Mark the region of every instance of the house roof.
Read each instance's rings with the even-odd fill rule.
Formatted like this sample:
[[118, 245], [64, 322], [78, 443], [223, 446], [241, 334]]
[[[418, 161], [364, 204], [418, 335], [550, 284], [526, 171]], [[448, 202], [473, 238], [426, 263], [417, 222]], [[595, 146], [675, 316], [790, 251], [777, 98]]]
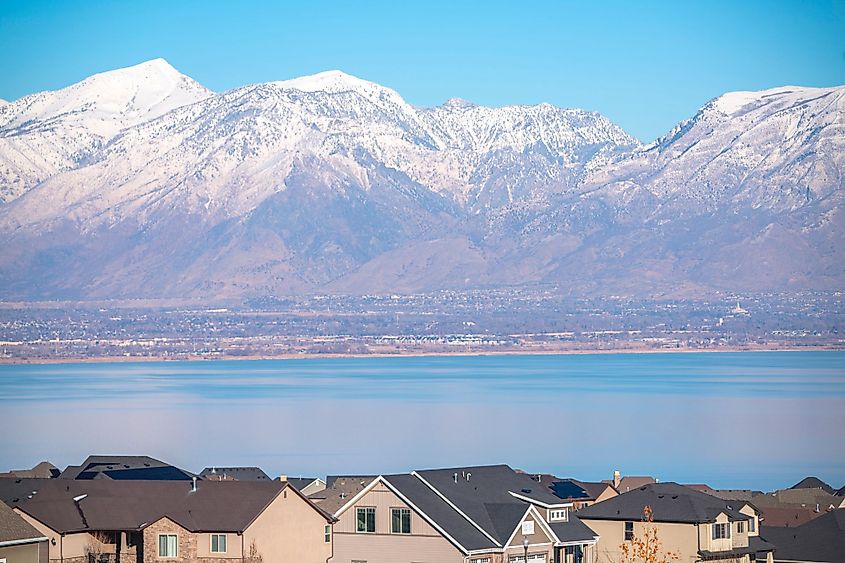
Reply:
[[319, 507], [329, 513], [333, 514], [374, 480], [376, 476], [328, 476], [326, 481], [327, 485], [326, 489], [310, 494], [308, 498], [319, 505]]
[[803, 479], [791, 487], [789, 489], [821, 489], [829, 494], [833, 494], [836, 492], [834, 488], [825, 482], [814, 476], [810, 476]]
[[800, 526], [793, 528], [782, 528], [762, 526], [759, 534], [776, 546], [776, 559], [781, 560], [839, 563], [845, 560], [845, 509], [837, 509]]
[[834, 493], [837, 496], [845, 496], [845, 486], [844, 486], [838, 490]]
[[57, 477], [61, 479], [86, 480], [102, 479], [121, 480], [158, 480], [183, 481], [190, 480], [195, 476], [189, 472], [148, 456], [133, 456], [91, 455], [80, 466], [69, 466]]
[[14, 470], [4, 473], [0, 473], [0, 478], [56, 478], [61, 472], [53, 464], [47, 461], [42, 461], [34, 466], [32, 469], [24, 469]]
[[310, 485], [319, 479], [315, 477], [307, 477], [293, 478], [289, 477], [285, 480], [298, 490], [302, 491], [301, 490]]
[[[442, 530], [469, 551], [497, 548], [496, 544], [430, 488], [417, 477], [411, 474], [385, 475], [385, 480], [412, 504], [435, 522]], [[523, 515], [527, 505], [514, 499], [521, 506]]]
[[17, 513], [4, 503], [0, 501], [0, 546], [7, 542], [22, 543], [27, 543], [27, 539], [33, 542], [42, 541], [45, 539], [41, 533], [23, 519]]
[[[40, 488], [35, 496], [20, 503], [18, 508], [56, 531], [63, 533], [86, 530], [136, 530], [167, 516], [190, 531], [217, 531], [242, 532], [288, 484], [277, 481], [258, 482], [252, 481], [197, 481], [197, 491], [192, 491], [189, 483], [171, 481], [51, 480]], [[330, 521], [331, 517], [315, 506], [318, 511]]]
[[5, 478], [0, 480], [0, 500], [6, 504], [13, 507], [37, 493], [40, 488], [54, 480], [39, 478]]
[[553, 522], [549, 524], [554, 533], [562, 543], [588, 541], [594, 539], [598, 535], [588, 526], [579, 520], [578, 516], [570, 515], [568, 522]]
[[817, 513], [813, 510], [802, 507], [763, 507], [760, 512], [760, 519], [762, 525], [774, 527], [796, 527], [806, 523], [818, 517], [824, 513]]
[[669, 482], [650, 484], [582, 509], [578, 511], [578, 516], [583, 519], [639, 521], [643, 518], [643, 511], [646, 506], [652, 507], [654, 521], [686, 523], [712, 522], [721, 513], [726, 514], [730, 520], [747, 520], [748, 516], [739, 512], [742, 504], [732, 503], [678, 484]]
[[255, 481], [267, 481], [272, 479], [259, 467], [206, 467], [200, 472], [199, 477], [203, 479], [220, 480]]

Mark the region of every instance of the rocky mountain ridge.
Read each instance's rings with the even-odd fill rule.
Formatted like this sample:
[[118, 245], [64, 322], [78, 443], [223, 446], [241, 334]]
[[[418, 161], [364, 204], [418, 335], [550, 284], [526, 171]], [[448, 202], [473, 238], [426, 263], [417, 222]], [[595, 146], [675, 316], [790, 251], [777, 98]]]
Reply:
[[335, 71], [290, 80], [251, 85], [215, 94], [158, 60], [96, 76], [58, 92], [34, 94], [0, 108], [0, 241], [0, 297], [20, 299], [199, 296], [211, 299], [318, 292], [409, 292], [533, 283], [552, 284], [573, 292], [658, 293], [740, 289], [841, 288], [845, 277], [842, 256], [842, 172], [845, 158], [845, 88], [782, 88], [761, 92], [736, 92], [719, 97], [647, 147], [599, 114], [547, 105], [486, 108], [453, 98], [437, 108], [414, 108], [393, 90]]

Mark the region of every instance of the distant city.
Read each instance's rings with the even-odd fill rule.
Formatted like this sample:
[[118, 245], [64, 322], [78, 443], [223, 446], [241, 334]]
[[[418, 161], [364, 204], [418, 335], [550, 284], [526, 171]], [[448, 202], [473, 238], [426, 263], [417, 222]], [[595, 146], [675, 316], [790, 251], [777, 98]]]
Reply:
[[841, 349], [845, 343], [845, 292], [726, 294], [700, 300], [608, 298], [572, 299], [559, 287], [534, 287], [461, 292], [447, 291], [414, 295], [316, 296], [286, 299], [266, 298], [211, 308], [187, 301], [175, 302], [138, 301], [75, 303], [3, 304], [0, 308], [0, 362], [17, 362], [130, 358], [181, 359], [349, 355], [530, 353], [809, 349]]

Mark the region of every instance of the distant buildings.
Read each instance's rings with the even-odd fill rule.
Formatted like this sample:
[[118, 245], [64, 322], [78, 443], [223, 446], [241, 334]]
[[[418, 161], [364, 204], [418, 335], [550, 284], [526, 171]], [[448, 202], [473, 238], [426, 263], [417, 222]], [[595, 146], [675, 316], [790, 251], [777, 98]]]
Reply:
[[761, 533], [777, 546], [774, 556], [775, 563], [840, 563], [845, 561], [845, 509], [838, 509], [826, 513], [811, 521], [795, 527], [776, 527], [762, 526]]

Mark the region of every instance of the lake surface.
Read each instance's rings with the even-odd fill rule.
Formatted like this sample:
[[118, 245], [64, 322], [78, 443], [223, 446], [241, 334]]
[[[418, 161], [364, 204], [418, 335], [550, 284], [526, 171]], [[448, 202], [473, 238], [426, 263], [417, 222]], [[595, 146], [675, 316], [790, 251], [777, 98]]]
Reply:
[[95, 453], [148, 454], [196, 472], [210, 465], [259, 465], [272, 475], [376, 474], [464, 464], [507, 463], [514, 467], [597, 480], [611, 477], [614, 468], [628, 475], [651, 474], [663, 480], [707, 483], [714, 487], [773, 488], [791, 485], [811, 473], [838, 487], [845, 483], [845, 352], [760, 352], [754, 353], [620, 354], [536, 356], [424, 357], [30, 365], [0, 366], [0, 470], [28, 467], [45, 458], [62, 467]]

